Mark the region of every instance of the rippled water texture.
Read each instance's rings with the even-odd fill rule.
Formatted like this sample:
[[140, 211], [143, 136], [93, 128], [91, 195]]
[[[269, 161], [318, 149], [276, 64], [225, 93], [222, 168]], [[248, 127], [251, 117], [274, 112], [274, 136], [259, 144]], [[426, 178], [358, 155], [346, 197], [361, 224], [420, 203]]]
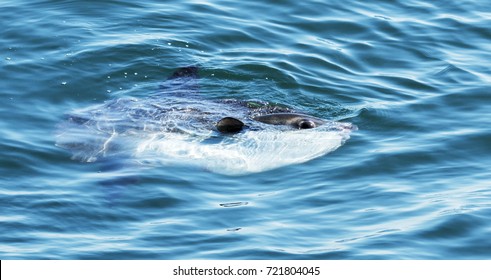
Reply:
[[[32, 1], [0, 1], [0, 132], [0, 259], [491, 259], [491, 232], [491, 95], [491, 10], [488, 1], [299, 1], [285, 0], [267, 4], [259, 1]], [[349, 141], [334, 152], [307, 162], [241, 176], [222, 175], [184, 164], [128, 166], [117, 160], [107, 163], [82, 163], [71, 159], [71, 153], [54, 145], [57, 127], [67, 113], [120, 98], [146, 98], [174, 70], [185, 65], [200, 65], [200, 94], [207, 99], [261, 100], [281, 105], [325, 119], [355, 123], [360, 130], [353, 132]]]

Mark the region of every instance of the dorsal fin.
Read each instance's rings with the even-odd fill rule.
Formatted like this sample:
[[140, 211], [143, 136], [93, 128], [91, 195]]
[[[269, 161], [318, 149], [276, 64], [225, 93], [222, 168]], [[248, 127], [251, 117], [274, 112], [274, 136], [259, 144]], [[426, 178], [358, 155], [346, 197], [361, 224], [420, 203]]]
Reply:
[[180, 68], [167, 78], [167, 80], [160, 85], [160, 94], [185, 95], [189, 95], [198, 94], [199, 89], [198, 82], [199, 77], [198, 72], [199, 68], [196, 66], [188, 66], [186, 67]]

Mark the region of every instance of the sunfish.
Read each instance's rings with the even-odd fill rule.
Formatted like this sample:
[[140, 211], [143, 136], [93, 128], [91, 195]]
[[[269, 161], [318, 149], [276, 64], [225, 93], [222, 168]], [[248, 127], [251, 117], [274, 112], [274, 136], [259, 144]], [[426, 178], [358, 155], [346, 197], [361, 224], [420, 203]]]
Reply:
[[145, 98], [121, 98], [107, 101], [101, 104], [70, 113], [60, 125], [55, 145], [71, 151], [74, 159], [86, 162], [102, 161], [114, 158], [120, 160], [152, 165], [180, 165], [195, 166], [212, 172], [229, 175], [240, 175], [266, 171], [293, 164], [299, 164], [324, 155], [335, 150], [344, 144], [356, 127], [350, 123], [326, 120], [301, 113], [289, 108], [275, 106], [263, 101], [216, 100], [206, 99], [199, 94], [198, 75], [198, 68], [193, 66], [178, 69], [161, 85], [158, 92]]

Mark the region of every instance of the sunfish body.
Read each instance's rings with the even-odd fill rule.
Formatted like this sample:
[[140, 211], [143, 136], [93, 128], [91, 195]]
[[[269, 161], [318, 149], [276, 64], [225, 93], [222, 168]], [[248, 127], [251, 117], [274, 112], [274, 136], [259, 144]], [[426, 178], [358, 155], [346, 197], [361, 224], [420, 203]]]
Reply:
[[70, 114], [60, 127], [56, 145], [71, 151], [74, 159], [86, 162], [91, 162], [114, 158], [123, 159], [145, 164], [190, 165], [221, 174], [238, 175], [265, 171], [293, 164], [302, 163], [336, 150], [349, 138], [351, 133], [357, 127], [349, 123], [334, 122], [294, 112], [290, 109], [272, 109], [265, 102], [263, 108], [252, 110], [246, 101], [205, 99], [198, 94], [197, 67], [187, 67], [178, 70], [162, 84], [160, 92], [143, 99], [127, 98], [113, 100]]

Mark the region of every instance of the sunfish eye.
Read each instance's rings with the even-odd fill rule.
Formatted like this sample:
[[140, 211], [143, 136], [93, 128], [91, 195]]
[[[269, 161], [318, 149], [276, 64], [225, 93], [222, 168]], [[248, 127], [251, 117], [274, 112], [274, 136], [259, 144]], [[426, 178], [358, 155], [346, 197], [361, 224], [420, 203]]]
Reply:
[[307, 119], [303, 119], [298, 122], [298, 128], [301, 129], [309, 129], [314, 128], [316, 127], [315, 123], [311, 120]]

